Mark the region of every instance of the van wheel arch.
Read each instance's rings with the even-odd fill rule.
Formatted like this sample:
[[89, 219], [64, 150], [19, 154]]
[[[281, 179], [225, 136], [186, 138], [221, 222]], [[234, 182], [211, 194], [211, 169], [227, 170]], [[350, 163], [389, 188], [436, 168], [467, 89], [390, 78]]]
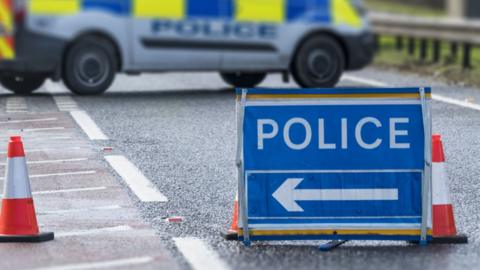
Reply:
[[94, 31], [90, 31], [88, 32], [84, 32], [78, 36], [68, 43], [63, 52], [61, 65], [59, 65], [60, 75], [62, 74], [65, 62], [66, 56], [72, 47], [79, 41], [84, 39], [93, 38], [99, 38], [104, 40], [111, 44], [114, 49], [114, 53], [117, 60], [117, 71], [121, 71], [123, 67], [123, 61], [121, 53], [120, 48], [117, 41], [110, 35], [106, 33], [102, 32]]

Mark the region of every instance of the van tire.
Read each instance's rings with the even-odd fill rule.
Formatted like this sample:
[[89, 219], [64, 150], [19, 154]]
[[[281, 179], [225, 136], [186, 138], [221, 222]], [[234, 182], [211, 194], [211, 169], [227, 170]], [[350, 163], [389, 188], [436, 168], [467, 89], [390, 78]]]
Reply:
[[40, 88], [44, 83], [46, 79], [46, 76], [40, 75], [22, 75], [4, 75], [0, 76], [0, 84], [8, 90], [20, 95], [29, 95], [34, 91]]
[[240, 73], [220, 73], [221, 76], [224, 81], [228, 84], [234, 87], [245, 88], [252, 88], [258, 85], [263, 82], [263, 81], [266, 77], [267, 73], [242, 73], [238, 72]]
[[63, 76], [64, 84], [74, 93], [80, 95], [93, 95], [100, 94], [106, 91], [112, 84], [116, 74], [118, 65], [115, 55], [115, 47], [108, 41], [102, 37], [88, 37], [82, 38], [74, 43], [67, 52], [64, 63]]
[[296, 54], [291, 67], [292, 75], [299, 86], [306, 88], [328, 88], [333, 87], [338, 83], [345, 68], [346, 57], [341, 45], [332, 37], [325, 35], [319, 35], [308, 39], [302, 44]]

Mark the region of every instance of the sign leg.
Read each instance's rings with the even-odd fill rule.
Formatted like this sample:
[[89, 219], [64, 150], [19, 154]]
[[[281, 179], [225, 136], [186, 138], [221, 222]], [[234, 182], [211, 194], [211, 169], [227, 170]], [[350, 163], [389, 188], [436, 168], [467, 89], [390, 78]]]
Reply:
[[347, 240], [333, 240], [331, 241], [326, 243], [319, 246], [320, 251], [327, 252], [332, 250], [348, 242]]

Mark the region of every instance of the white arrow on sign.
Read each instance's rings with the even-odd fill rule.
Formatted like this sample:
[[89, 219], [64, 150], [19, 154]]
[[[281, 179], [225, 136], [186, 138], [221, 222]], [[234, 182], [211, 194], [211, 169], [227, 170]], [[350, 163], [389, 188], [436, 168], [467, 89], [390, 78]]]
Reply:
[[296, 189], [299, 184], [305, 179], [301, 178], [289, 178], [273, 193], [273, 197], [289, 212], [304, 212], [304, 209], [297, 204], [297, 201], [366, 201], [389, 200], [398, 200], [398, 189]]

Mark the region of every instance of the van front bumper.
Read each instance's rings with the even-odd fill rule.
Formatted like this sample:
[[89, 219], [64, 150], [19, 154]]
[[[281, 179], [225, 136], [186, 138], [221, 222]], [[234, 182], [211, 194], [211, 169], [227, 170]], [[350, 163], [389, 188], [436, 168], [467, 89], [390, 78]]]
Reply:
[[346, 36], [344, 39], [348, 57], [347, 62], [347, 70], [357, 70], [363, 68], [368, 65], [372, 62], [376, 51], [375, 36], [372, 32], [365, 32], [361, 34], [353, 36]]

